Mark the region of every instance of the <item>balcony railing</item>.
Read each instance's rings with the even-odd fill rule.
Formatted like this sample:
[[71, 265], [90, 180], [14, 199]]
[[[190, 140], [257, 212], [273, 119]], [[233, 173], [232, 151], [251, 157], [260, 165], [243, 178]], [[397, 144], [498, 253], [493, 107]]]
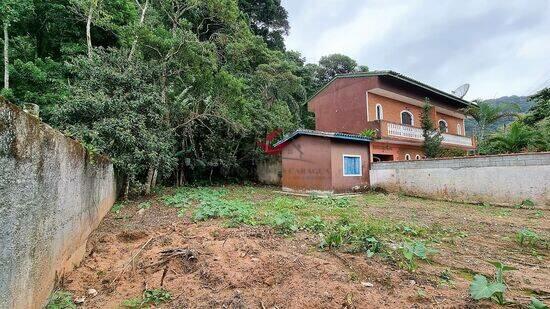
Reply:
[[[384, 121], [374, 121], [369, 123], [368, 128], [373, 129], [379, 130], [379, 137], [395, 137], [400, 138], [413, 139], [417, 141], [423, 141], [423, 131], [421, 128], [405, 125]], [[442, 143], [447, 144], [463, 146], [469, 147], [473, 147], [473, 143], [472, 138], [465, 136], [456, 135], [444, 133], [442, 136], [443, 138]]]
[[422, 129], [413, 127], [411, 126], [407, 126], [388, 122], [387, 125], [387, 129], [388, 135], [392, 136], [409, 138], [422, 140], [423, 138], [422, 133], [423, 135], [423, 133]]

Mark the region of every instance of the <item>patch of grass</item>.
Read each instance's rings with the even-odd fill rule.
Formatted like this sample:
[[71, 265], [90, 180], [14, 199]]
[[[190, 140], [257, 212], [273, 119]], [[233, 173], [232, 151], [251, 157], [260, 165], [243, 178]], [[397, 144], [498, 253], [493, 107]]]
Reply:
[[138, 203], [138, 208], [141, 209], [148, 209], [152, 206], [151, 202], [147, 201], [148, 202], [143, 202], [139, 204]]
[[152, 305], [157, 306], [161, 304], [171, 300], [172, 298], [171, 293], [163, 289], [154, 289], [152, 290], [145, 290], [141, 298], [134, 298], [123, 301], [122, 304], [123, 307], [133, 309], [150, 308]]
[[59, 290], [51, 294], [51, 295], [45, 308], [48, 309], [75, 309], [78, 307], [74, 304], [73, 300], [73, 296], [70, 292]]
[[302, 229], [312, 232], [316, 232], [317, 233], [322, 231], [326, 228], [327, 224], [320, 216], [315, 216], [310, 218], [302, 225]]
[[281, 210], [281, 211], [269, 214], [266, 219], [266, 223], [271, 226], [280, 233], [288, 235], [297, 231], [298, 227], [296, 217], [291, 211], [287, 210]]

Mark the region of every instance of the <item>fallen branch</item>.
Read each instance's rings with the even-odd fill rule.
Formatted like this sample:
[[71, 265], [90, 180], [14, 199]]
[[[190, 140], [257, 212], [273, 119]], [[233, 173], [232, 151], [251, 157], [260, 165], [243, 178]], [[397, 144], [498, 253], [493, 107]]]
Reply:
[[123, 275], [126, 270], [127, 267], [132, 264], [135, 259], [144, 249], [155, 237], [151, 237], [148, 241], [143, 244], [138, 251], [138, 252], [135, 253], [130, 260], [123, 265], [123, 268], [119, 273], [113, 280], [111, 283], [111, 286], [113, 286], [119, 278]]

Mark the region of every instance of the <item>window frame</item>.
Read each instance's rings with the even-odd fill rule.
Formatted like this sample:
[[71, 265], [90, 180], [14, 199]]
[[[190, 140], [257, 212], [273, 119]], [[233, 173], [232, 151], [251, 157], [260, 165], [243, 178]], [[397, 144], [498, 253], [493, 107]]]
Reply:
[[[401, 125], [407, 125], [414, 126], [414, 117], [413, 113], [407, 110], [402, 110], [400, 113], [400, 121]], [[411, 124], [404, 124], [403, 121], [403, 113], [406, 113], [410, 115], [411, 119]]]
[[406, 161], [410, 161], [411, 159], [411, 155], [407, 153], [404, 157]]
[[[383, 112], [383, 106], [379, 103], [375, 105], [375, 120], [383, 120], [384, 117]], [[378, 108], [380, 108], [380, 117], [378, 117]]]
[[462, 135], [462, 127], [460, 123], [457, 123], [457, 135]]
[[[346, 177], [361, 177], [363, 176], [362, 171], [362, 160], [361, 155], [343, 154], [342, 157], [342, 168], [343, 176]], [[345, 161], [346, 163], [345, 159], [346, 157], [355, 158], [359, 158], [359, 174], [346, 174], [346, 171], [345, 166], [346, 168]]]
[[[442, 133], [449, 133], [449, 127], [447, 121], [443, 119], [439, 119], [438, 122], [438, 130]], [[445, 132], [441, 132], [441, 128], [440, 124], [441, 122], [445, 123], [445, 128], [446, 128]]]
[[417, 154], [415, 157], [415, 160], [421, 160], [421, 156]]

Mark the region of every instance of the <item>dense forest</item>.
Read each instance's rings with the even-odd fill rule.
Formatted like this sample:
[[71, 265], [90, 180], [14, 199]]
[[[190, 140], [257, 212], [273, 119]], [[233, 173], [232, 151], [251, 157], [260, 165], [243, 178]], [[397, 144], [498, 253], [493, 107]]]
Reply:
[[315, 64], [307, 64], [300, 53], [286, 49], [283, 36], [290, 31], [286, 11], [279, 0], [1, 0], [0, 5], [0, 21], [2, 33], [4, 83], [1, 95], [16, 104], [31, 103], [39, 105], [42, 119], [83, 143], [92, 153], [102, 153], [111, 156], [126, 193], [130, 189], [148, 193], [158, 180], [172, 185], [199, 180], [244, 178], [250, 174], [256, 161], [264, 155], [256, 144], [274, 129], [290, 130], [300, 127], [312, 127], [313, 121], [305, 103], [312, 93], [336, 74], [369, 69], [344, 55], [328, 55]]

